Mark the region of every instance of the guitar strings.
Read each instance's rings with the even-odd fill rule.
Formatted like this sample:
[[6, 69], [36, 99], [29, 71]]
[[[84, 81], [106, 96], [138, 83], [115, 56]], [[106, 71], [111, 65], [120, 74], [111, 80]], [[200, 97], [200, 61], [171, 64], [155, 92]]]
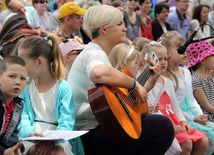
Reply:
[[[142, 86], [145, 84], [148, 79], [150, 75], [150, 69], [148, 65], [141, 74], [137, 80]], [[129, 93], [130, 94], [123, 99], [123, 100], [132, 107], [135, 103], [134, 101], [133, 103], [133, 100], [134, 98], [136, 102], [137, 96], [134, 91], [135, 90], [130, 90]]]

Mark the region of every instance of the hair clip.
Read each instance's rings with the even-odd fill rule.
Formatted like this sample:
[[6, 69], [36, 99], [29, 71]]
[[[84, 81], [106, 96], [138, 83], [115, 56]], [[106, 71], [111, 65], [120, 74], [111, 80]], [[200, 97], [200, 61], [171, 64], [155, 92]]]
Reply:
[[52, 48], [52, 40], [50, 40], [47, 36], [43, 38], [47, 44], [48, 43]]
[[49, 39], [49, 38], [47, 36], [43, 38], [47, 43]]

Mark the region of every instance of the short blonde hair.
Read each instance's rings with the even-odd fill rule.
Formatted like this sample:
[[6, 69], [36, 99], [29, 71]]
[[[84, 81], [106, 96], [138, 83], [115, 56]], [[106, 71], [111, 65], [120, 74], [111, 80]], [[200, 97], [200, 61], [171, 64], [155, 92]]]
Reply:
[[84, 27], [89, 33], [92, 37], [92, 39], [94, 39], [99, 36], [98, 31], [99, 27], [103, 25], [103, 26], [108, 27], [114, 26], [118, 24], [118, 21], [123, 20], [123, 16], [120, 10], [112, 6], [106, 5], [97, 5], [90, 7], [85, 14], [83, 18], [83, 25]]
[[127, 62], [133, 61], [136, 57], [139, 57], [138, 52], [138, 51], [134, 49], [134, 50], [130, 56], [126, 59], [127, 54], [128, 54], [132, 47], [133, 49], [134, 47], [127, 45], [123, 43], [116, 45], [111, 51], [109, 55], [108, 54], [109, 60], [112, 66], [118, 70], [120, 70], [124, 69], [126, 61]]

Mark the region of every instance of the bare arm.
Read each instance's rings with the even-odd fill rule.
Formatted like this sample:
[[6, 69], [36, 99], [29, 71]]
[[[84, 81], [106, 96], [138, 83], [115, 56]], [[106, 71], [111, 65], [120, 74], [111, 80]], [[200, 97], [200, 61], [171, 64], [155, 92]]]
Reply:
[[202, 88], [200, 89], [195, 89], [193, 92], [197, 100], [205, 110], [213, 114], [214, 114], [214, 108], [209, 102]]
[[[130, 77], [109, 66], [103, 65], [101, 64], [96, 66], [91, 70], [90, 75], [90, 79], [95, 83], [100, 83], [112, 86], [118, 87], [122, 87], [127, 89], [131, 89], [134, 85], [134, 79]], [[134, 90], [140, 99], [141, 101], [145, 102], [147, 99], [147, 94], [146, 89], [141, 86], [137, 81]]]

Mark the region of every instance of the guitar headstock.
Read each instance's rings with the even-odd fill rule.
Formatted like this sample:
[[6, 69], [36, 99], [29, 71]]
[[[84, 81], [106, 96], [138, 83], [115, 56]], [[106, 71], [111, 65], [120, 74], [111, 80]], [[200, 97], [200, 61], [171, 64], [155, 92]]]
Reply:
[[146, 62], [150, 62], [151, 61], [153, 65], [155, 65], [159, 63], [159, 60], [156, 54], [152, 51], [151, 52], [147, 52], [145, 55], [145, 60]]

